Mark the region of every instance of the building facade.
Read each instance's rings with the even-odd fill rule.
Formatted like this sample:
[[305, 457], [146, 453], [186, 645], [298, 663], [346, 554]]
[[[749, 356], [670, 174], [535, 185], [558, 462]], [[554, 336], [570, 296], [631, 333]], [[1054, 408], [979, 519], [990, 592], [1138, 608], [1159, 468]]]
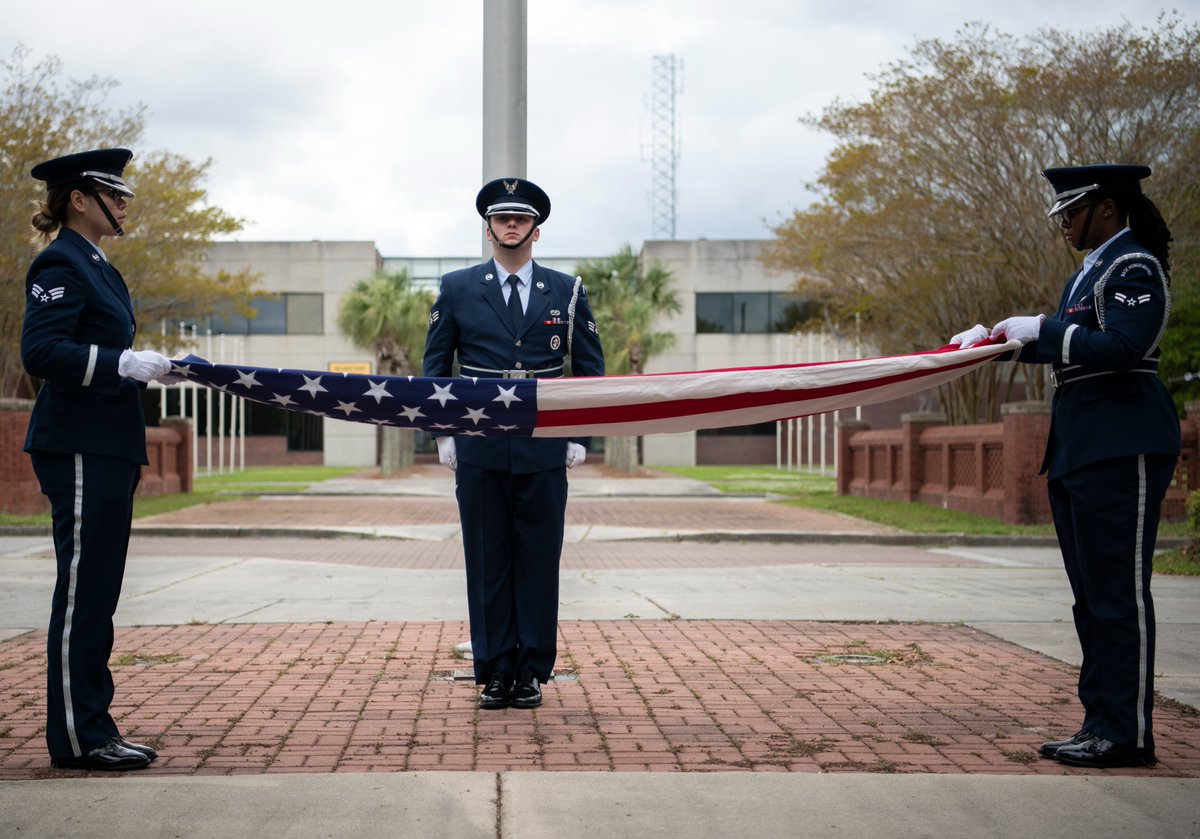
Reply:
[[[248, 321], [230, 313], [197, 329], [198, 352], [214, 361], [328, 371], [343, 369], [374, 370], [371, 352], [351, 346], [338, 329], [337, 316], [342, 297], [357, 282], [379, 271], [406, 271], [416, 287], [435, 291], [443, 273], [478, 263], [478, 257], [382, 257], [372, 242], [225, 242], [212, 245], [205, 261], [211, 271], [249, 269], [259, 274], [259, 288], [274, 295], [254, 303], [259, 316]], [[644, 266], [656, 261], [671, 272], [682, 308], [678, 314], [665, 313], [655, 329], [676, 335], [670, 351], [649, 360], [646, 372], [669, 372], [834, 360], [859, 356], [863, 350], [851, 333], [793, 334], [792, 327], [806, 316], [806, 301], [794, 292], [794, 276], [764, 268], [760, 258], [765, 241], [753, 240], [645, 241], [640, 255]], [[755, 428], [647, 436], [643, 440], [643, 462], [649, 465], [774, 462], [832, 466], [836, 445], [835, 417], [822, 417]], [[289, 413], [253, 405], [248, 433], [285, 433], [290, 448], [321, 447], [326, 465], [370, 466], [376, 462], [376, 427], [321, 418]], [[585, 257], [537, 257], [539, 263], [571, 274]], [[888, 421], [878, 410], [868, 418], [875, 424]]]

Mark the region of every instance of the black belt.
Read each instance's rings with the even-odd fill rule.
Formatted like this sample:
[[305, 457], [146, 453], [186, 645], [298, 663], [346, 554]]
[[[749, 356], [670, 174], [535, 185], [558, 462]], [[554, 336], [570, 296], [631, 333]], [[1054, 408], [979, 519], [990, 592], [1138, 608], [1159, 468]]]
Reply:
[[1134, 367], [1127, 370], [1113, 370], [1095, 371], [1079, 366], [1051, 369], [1050, 374], [1052, 384], [1056, 388], [1075, 381], [1100, 376], [1127, 373], [1145, 373], [1158, 374], [1159, 359], [1144, 359]]
[[[563, 376], [563, 364], [550, 368], [528, 370], [524, 369], [504, 370], [481, 368], [463, 364], [460, 368], [464, 377], [475, 378], [495, 378], [512, 379], [535, 378], [557, 378]], [[464, 371], [472, 371], [469, 375]]]

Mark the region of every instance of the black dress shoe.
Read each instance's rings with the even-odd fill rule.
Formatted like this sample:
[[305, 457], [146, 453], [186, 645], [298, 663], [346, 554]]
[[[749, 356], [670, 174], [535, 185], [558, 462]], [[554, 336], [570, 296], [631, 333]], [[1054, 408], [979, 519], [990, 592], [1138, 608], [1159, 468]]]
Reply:
[[141, 752], [127, 748], [118, 737], [114, 737], [101, 746], [93, 749], [83, 756], [58, 759], [52, 759], [51, 763], [54, 768], [112, 771], [125, 771], [144, 768], [149, 765], [151, 759]]
[[504, 675], [493, 676], [479, 696], [479, 708], [491, 710], [509, 707], [512, 690], [512, 677]]
[[1055, 759], [1064, 764], [1081, 767], [1105, 768], [1152, 766], [1157, 762], [1152, 749], [1139, 748], [1118, 745], [1110, 741], [1097, 737], [1092, 737], [1084, 742], [1071, 746], [1060, 748], [1054, 755]]
[[1063, 748], [1080, 744], [1092, 738], [1092, 734], [1084, 730], [1081, 730], [1066, 740], [1046, 742], [1039, 747], [1039, 753], [1042, 757], [1053, 758], [1058, 751]]
[[530, 675], [519, 679], [512, 691], [511, 706], [520, 709], [530, 709], [538, 707], [542, 704], [542, 697], [538, 677]]
[[131, 742], [118, 735], [118, 739], [121, 745], [130, 750], [138, 752], [146, 756], [149, 761], [153, 762], [157, 757], [157, 753], [155, 749], [147, 745]]

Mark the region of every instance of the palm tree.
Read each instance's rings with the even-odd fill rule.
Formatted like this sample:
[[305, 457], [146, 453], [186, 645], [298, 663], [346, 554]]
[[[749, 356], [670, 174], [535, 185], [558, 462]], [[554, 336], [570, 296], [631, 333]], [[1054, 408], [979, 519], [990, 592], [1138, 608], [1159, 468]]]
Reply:
[[[650, 358], [670, 348], [676, 339], [675, 333], [654, 331], [653, 327], [659, 315], [680, 313], [682, 305], [673, 286], [674, 278], [671, 272], [657, 261], [642, 267], [639, 257], [628, 243], [612, 256], [579, 264], [576, 271], [584, 280], [605, 348], [606, 371], [614, 375], [642, 373]], [[638, 460], [638, 438], [607, 438], [605, 454], [606, 464], [626, 471], [636, 471]]]
[[[397, 376], [419, 375], [421, 369], [429, 310], [433, 301], [430, 293], [413, 289], [407, 272], [387, 273], [380, 271], [372, 277], [357, 282], [341, 301], [337, 323], [343, 334], [357, 347], [373, 351], [376, 361], [376, 370], [380, 375]], [[380, 426], [380, 464], [382, 475], [390, 475], [413, 464], [415, 448], [415, 431], [391, 426]]]

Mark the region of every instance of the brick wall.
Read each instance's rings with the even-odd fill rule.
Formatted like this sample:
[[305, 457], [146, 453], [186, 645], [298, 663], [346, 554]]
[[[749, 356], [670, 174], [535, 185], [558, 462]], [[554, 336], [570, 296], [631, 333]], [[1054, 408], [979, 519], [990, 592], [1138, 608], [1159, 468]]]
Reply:
[[[1042, 402], [1025, 402], [1002, 405], [1002, 423], [952, 427], [946, 425], [942, 414], [914, 413], [902, 415], [900, 429], [872, 430], [866, 421], [844, 421], [840, 425], [838, 493], [896, 501], [917, 502], [996, 518], [1012, 524], [1050, 523], [1052, 519], [1044, 478], [1039, 474], [1049, 427], [1049, 404]], [[1184, 517], [1184, 501], [1190, 492], [1200, 490], [1200, 461], [1197, 456], [1200, 433], [1200, 403], [1190, 403], [1182, 423], [1183, 451], [1174, 481], [1163, 504], [1163, 517], [1174, 521]]]
[[34, 404], [32, 400], [2, 399], [0, 403], [0, 511], [18, 515], [48, 513], [50, 508], [49, 502], [41, 493], [28, 456], [23, 450], [29, 419]]
[[[49, 502], [41, 493], [29, 457], [22, 449], [33, 404], [32, 400], [0, 400], [0, 512], [18, 515], [49, 513]], [[170, 418], [163, 421], [163, 427], [147, 428], [147, 447], [149, 466], [143, 468], [137, 495], [144, 496], [193, 491], [193, 478], [189, 443], [190, 425], [186, 419]]]

